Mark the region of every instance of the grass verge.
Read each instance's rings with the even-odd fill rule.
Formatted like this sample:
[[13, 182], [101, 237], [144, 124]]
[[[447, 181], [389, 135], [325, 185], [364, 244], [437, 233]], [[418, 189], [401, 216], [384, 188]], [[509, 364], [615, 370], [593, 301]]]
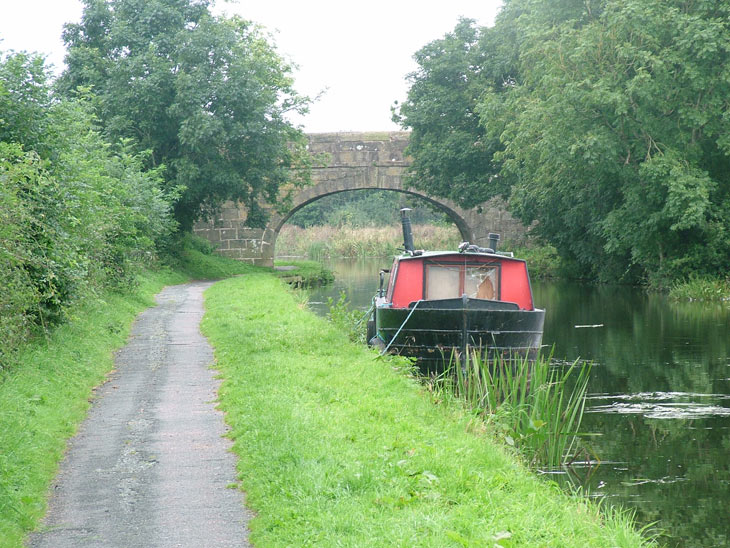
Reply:
[[277, 276], [286, 281], [302, 287], [311, 287], [329, 284], [334, 281], [334, 273], [328, 269], [320, 262], [311, 260], [298, 260], [294, 261], [288, 260], [275, 260], [275, 267], [290, 267], [290, 269], [284, 270], [275, 270]]
[[238, 474], [256, 518], [250, 523], [255, 546], [499, 546], [624, 547], [649, 545], [633, 527], [628, 513], [613, 510], [602, 513], [594, 503], [565, 494], [556, 485], [539, 480], [493, 439], [481, 421], [455, 402], [435, 406], [426, 391], [405, 372], [407, 365], [396, 358], [376, 359], [370, 349], [351, 343], [343, 332], [302, 307], [271, 275], [255, 274], [218, 283], [206, 292], [206, 312], [202, 328], [214, 346], [218, 368], [224, 380], [219, 394], [239, 459]]
[[[12, 367], [0, 371], [0, 548], [21, 546], [24, 536], [35, 528], [45, 511], [47, 490], [56, 473], [58, 464], [64, 453], [67, 439], [72, 436], [86, 415], [95, 387], [102, 383], [113, 366], [113, 352], [125, 343], [133, 320], [141, 311], [154, 304], [153, 296], [164, 286], [184, 282], [190, 279], [209, 279], [224, 278], [247, 273], [272, 271], [212, 254], [210, 249], [200, 249], [191, 241], [181, 247], [174, 271], [167, 269], [144, 273], [135, 288], [124, 293], [111, 291], [88, 297], [69, 311], [69, 321], [43, 336], [37, 338], [12, 352]], [[296, 272], [305, 280], [325, 277], [321, 267], [305, 264]]]
[[18, 350], [13, 367], [0, 373], [0, 548], [21, 546], [24, 535], [34, 528], [45, 511], [47, 489], [56, 473], [58, 464], [64, 453], [66, 442], [86, 415], [94, 387], [102, 383], [113, 366], [113, 351], [125, 343], [131, 324], [138, 313], [153, 304], [152, 296], [165, 285], [186, 281], [186, 276], [168, 270], [145, 274], [134, 292], [122, 294], [111, 292], [87, 299], [70, 311], [70, 321]]
[[[245, 262], [222, 256], [216, 254], [212, 246], [208, 242], [194, 236], [187, 235], [184, 240], [178, 253], [175, 267], [184, 272], [192, 279], [222, 279], [244, 274], [256, 272], [271, 272], [269, 268], [255, 266]], [[293, 268], [281, 271], [274, 271], [275, 275], [283, 279], [296, 282], [299, 286], [308, 287], [330, 283], [334, 280], [334, 274], [319, 262], [310, 260], [277, 260], [274, 265]]]

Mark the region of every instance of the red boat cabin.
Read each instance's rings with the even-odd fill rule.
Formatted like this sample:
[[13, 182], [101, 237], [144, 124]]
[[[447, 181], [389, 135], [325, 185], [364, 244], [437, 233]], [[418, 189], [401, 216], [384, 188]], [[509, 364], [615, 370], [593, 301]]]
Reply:
[[525, 261], [495, 254], [451, 253], [438, 252], [412, 256], [396, 257], [392, 267], [386, 298], [393, 308], [405, 308], [418, 300], [435, 300], [461, 298], [464, 294], [470, 298], [516, 303], [523, 310], [534, 310], [531, 288]]

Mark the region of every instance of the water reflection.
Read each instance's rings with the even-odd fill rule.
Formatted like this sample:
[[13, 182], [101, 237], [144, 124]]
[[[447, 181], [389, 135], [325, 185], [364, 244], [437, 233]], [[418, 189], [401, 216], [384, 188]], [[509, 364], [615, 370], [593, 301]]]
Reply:
[[371, 304], [372, 299], [379, 286], [379, 270], [384, 269], [390, 269], [392, 259], [356, 259], [354, 260], [332, 260], [325, 265], [335, 273], [335, 282], [323, 288], [317, 288], [311, 291], [309, 300], [310, 308], [323, 315], [327, 312], [327, 303], [329, 298], [336, 301], [343, 290], [346, 294], [348, 299], [352, 306], [366, 311]]
[[[730, 525], [726, 518], [730, 479], [730, 309], [725, 305], [704, 305], [700, 303], [670, 303], [661, 295], [648, 295], [638, 289], [622, 287], [594, 287], [565, 283], [539, 283], [535, 285], [535, 301], [546, 307], [545, 342], [555, 344], [556, 355], [571, 359], [579, 357], [595, 361], [590, 387], [591, 398], [583, 429], [602, 434], [592, 439], [593, 451], [605, 462], [588, 479], [586, 488], [637, 509], [640, 520], [645, 523], [654, 521], [672, 537], [665, 540], [669, 546], [701, 547], [730, 545]], [[576, 329], [579, 324], [603, 324], [604, 328]]]
[[[588, 492], [636, 509], [641, 523], [654, 523], [668, 534], [662, 541], [670, 547], [699, 547], [730, 546], [730, 522], [727, 509], [730, 498], [730, 306], [695, 303], [671, 303], [661, 295], [650, 295], [631, 287], [588, 286], [574, 283], [535, 283], [533, 289], [536, 304], [546, 309], [544, 344], [554, 348], [554, 356], [561, 360], [587, 359], [595, 362], [589, 389], [591, 395], [582, 430], [596, 434], [586, 441], [597, 458], [575, 466], [569, 473], [549, 475], [553, 479], [581, 484]], [[371, 261], [333, 263], [339, 278], [334, 286], [312, 296], [313, 301], [326, 302], [327, 295], [335, 297], [344, 289], [353, 305], [367, 309], [378, 282], [378, 269], [390, 267], [388, 259]]]

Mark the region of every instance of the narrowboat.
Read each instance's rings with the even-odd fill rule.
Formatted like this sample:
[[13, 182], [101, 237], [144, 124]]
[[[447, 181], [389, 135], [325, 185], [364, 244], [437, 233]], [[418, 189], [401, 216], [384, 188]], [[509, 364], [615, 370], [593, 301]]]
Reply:
[[[475, 349], [488, 359], [498, 355], [511, 358], [518, 356], [534, 358], [541, 345], [545, 311], [535, 308], [526, 261], [512, 257], [512, 253], [496, 252], [499, 235], [489, 234], [489, 248], [483, 248], [463, 242], [456, 251], [428, 252], [414, 249], [410, 220], [407, 207], [401, 211], [405, 253], [395, 257], [391, 268], [380, 272], [380, 287], [373, 300], [373, 312], [368, 323], [368, 343], [383, 351], [415, 358], [422, 373], [440, 372], [455, 352], [458, 358]], [[390, 279], [385, 287], [386, 273]]]

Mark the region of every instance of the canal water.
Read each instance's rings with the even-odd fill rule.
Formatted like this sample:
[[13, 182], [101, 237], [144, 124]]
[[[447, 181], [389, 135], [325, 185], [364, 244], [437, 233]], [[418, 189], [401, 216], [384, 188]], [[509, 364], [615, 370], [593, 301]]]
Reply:
[[[554, 359], [570, 361], [579, 358], [593, 362], [587, 411], [581, 430], [595, 434], [586, 439], [593, 455], [550, 478], [581, 487], [591, 496], [601, 497], [636, 511], [639, 524], [655, 523], [662, 532], [661, 544], [671, 547], [730, 547], [730, 304], [674, 303], [659, 295], [647, 294], [639, 289], [621, 286], [593, 286], [562, 282], [533, 282], [535, 305], [547, 309], [543, 343], [554, 348]], [[359, 261], [335, 261], [330, 266], [338, 277], [333, 285], [310, 293], [310, 307], [325, 314], [328, 296], [336, 300], [344, 290], [352, 306], [366, 310], [378, 285], [378, 269], [390, 267], [388, 258]]]

